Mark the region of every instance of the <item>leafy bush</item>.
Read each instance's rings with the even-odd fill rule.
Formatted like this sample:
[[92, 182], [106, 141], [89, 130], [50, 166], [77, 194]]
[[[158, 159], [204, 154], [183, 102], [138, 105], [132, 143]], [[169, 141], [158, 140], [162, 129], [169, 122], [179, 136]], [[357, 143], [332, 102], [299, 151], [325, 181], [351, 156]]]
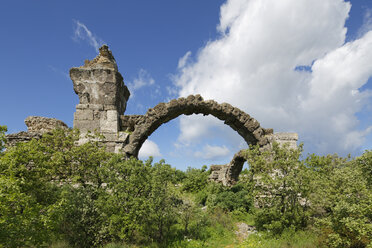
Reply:
[[186, 171], [184, 180], [182, 182], [182, 190], [188, 192], [198, 192], [204, 189], [207, 185], [208, 181], [207, 181], [209, 173], [210, 172], [206, 171], [206, 167], [201, 168], [203, 169], [198, 169], [189, 167]]
[[208, 195], [207, 202], [207, 206], [213, 208], [217, 208], [215, 207], [222, 209], [226, 211], [243, 210], [247, 212], [250, 210], [253, 205], [253, 201], [251, 193], [248, 191], [243, 189], [234, 192], [234, 188], [230, 189], [226, 188], [224, 191], [216, 193], [212, 193]]

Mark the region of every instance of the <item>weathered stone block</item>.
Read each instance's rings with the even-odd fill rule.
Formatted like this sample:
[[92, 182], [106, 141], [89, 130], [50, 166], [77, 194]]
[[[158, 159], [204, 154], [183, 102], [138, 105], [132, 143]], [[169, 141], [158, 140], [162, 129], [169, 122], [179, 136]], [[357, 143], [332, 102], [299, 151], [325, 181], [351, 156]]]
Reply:
[[117, 122], [119, 118], [118, 112], [115, 110], [107, 110], [107, 120], [110, 121], [115, 121]]
[[269, 143], [268, 138], [267, 137], [263, 137], [259, 140], [258, 144], [261, 146], [263, 146]]
[[264, 132], [262, 128], [261, 127], [257, 128], [253, 133], [253, 136], [258, 140], [260, 140], [263, 135]]
[[250, 132], [252, 132], [256, 130], [260, 125], [254, 118], [252, 118], [248, 120], [244, 125], [248, 130]]
[[117, 110], [117, 107], [114, 105], [104, 105], [104, 110]]
[[123, 153], [123, 149], [125, 144], [123, 143], [116, 143], [116, 144], [114, 148], [114, 152], [117, 153]]
[[104, 109], [104, 105], [102, 104], [89, 104], [89, 109], [94, 110], [103, 111]]
[[118, 123], [117, 121], [113, 121], [103, 120], [101, 118], [100, 123], [100, 131], [103, 132], [116, 132], [120, 131], [118, 129]]
[[81, 103], [76, 105], [76, 109], [88, 109], [89, 108], [89, 104], [83, 104]]
[[106, 149], [106, 151], [114, 153], [112, 152], [115, 152], [115, 143], [113, 142], [107, 142], [105, 143]]
[[93, 110], [87, 109], [77, 109], [75, 113], [74, 114], [74, 120], [91, 120], [95, 119], [93, 117]]
[[118, 114], [116, 110], [109, 110], [104, 112], [107, 112], [101, 117], [104, 117], [100, 119], [100, 128], [101, 132], [106, 132], [117, 133], [119, 130], [119, 118]]
[[73, 127], [78, 129], [81, 131], [92, 131], [92, 132], [96, 130], [96, 131], [100, 131], [100, 121], [98, 120], [78, 120], [74, 119], [73, 126]]
[[119, 132], [118, 135], [118, 140], [121, 141], [125, 142], [127, 141], [129, 137], [129, 133], [123, 132]]
[[106, 141], [116, 141], [118, 137], [117, 138], [117, 133], [110, 133], [102, 132], [101, 134], [104, 136]]
[[25, 119], [25, 123], [28, 128], [28, 132], [33, 132], [44, 133], [49, 132], [53, 130], [58, 128], [61, 129], [68, 129], [68, 126], [63, 122], [54, 118], [50, 118], [37, 116], [30, 116]]

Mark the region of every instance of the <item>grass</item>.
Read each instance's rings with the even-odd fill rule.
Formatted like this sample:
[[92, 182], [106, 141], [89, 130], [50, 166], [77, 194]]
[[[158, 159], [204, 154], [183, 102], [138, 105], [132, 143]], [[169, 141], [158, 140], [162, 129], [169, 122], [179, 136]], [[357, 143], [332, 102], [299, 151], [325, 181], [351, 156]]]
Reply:
[[[215, 229], [211, 230], [213, 234], [206, 240], [184, 240], [172, 243], [167, 247], [180, 248], [314, 248], [318, 247], [317, 242], [317, 238], [314, 233], [307, 231], [300, 231], [290, 234], [284, 234], [279, 237], [273, 237], [265, 233], [259, 233], [250, 235], [247, 239], [240, 243], [235, 239], [233, 231], [229, 230], [224, 230], [224, 234]], [[154, 248], [165, 247], [163, 246], [159, 246], [155, 244], [144, 246], [129, 245], [118, 243], [111, 243], [104, 246], [104, 248]], [[51, 245], [50, 248], [71, 248], [65, 243], [62, 242]]]
[[313, 233], [309, 231], [299, 231], [295, 232], [291, 231], [286, 231], [282, 235], [278, 237], [274, 237], [267, 233], [260, 232], [256, 234], [251, 235], [237, 247], [240, 248], [250, 248], [250, 247], [254, 248], [258, 247], [263, 248], [314, 248], [318, 247], [317, 242], [317, 236]]
[[[180, 248], [262, 248], [313, 248], [317, 247], [318, 236], [314, 233], [310, 231], [300, 231], [288, 230], [279, 236], [274, 236], [267, 232], [259, 232], [249, 235], [247, 239], [240, 241], [236, 237], [235, 232], [237, 222], [244, 222], [250, 225], [254, 225], [253, 215], [238, 211], [230, 213], [226, 213], [217, 210], [209, 214], [210, 225], [200, 230], [202, 239], [193, 239], [185, 237], [183, 240], [175, 240], [167, 246], [161, 246], [154, 243], [144, 246], [131, 245], [120, 243], [111, 243], [104, 246], [103, 248], [161, 248], [165, 247]], [[50, 248], [70, 248], [65, 242], [54, 243]]]

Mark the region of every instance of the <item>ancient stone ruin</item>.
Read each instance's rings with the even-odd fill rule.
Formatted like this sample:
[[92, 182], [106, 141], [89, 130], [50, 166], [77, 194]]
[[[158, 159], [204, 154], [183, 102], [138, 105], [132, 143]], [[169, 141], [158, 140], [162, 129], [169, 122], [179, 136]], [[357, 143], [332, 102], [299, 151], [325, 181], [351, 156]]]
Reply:
[[73, 87], [75, 92], [79, 97], [79, 103], [76, 107], [76, 111], [74, 115], [73, 127], [79, 129], [83, 138], [86, 132], [91, 131], [96, 131], [102, 134], [105, 138], [105, 144], [108, 150], [112, 152], [119, 152], [128, 142], [128, 133], [121, 130], [120, 115], [123, 115], [126, 109], [126, 104], [130, 95], [128, 88], [124, 84], [123, 78], [119, 71], [115, 60], [111, 52], [105, 45], [100, 48], [100, 54], [92, 61], [86, 60], [84, 65], [80, 67], [75, 67], [70, 69], [70, 76], [73, 82]]
[[[219, 182], [226, 186], [231, 185], [238, 181], [239, 175], [242, 170], [243, 166], [246, 161], [243, 149], [235, 154], [232, 160], [228, 164], [224, 165], [210, 165], [211, 173], [209, 179], [213, 181]], [[276, 133], [267, 136], [269, 140], [270, 145], [275, 141], [280, 145], [287, 144], [289, 149], [297, 149], [297, 143], [298, 137], [297, 133]], [[266, 149], [271, 148], [267, 146], [263, 146], [262, 149]]]
[[[107, 45], [103, 45], [99, 50], [99, 55], [91, 61], [87, 60], [83, 66], [71, 68], [70, 75], [73, 82], [73, 88], [79, 99], [74, 116], [73, 127], [79, 129], [81, 133], [80, 143], [88, 142], [85, 133], [92, 132], [98, 132], [104, 136], [103, 142], [109, 152], [123, 153], [128, 157], [132, 156], [137, 157], [140, 149], [147, 138], [161, 125], [183, 114], [188, 115], [195, 114], [212, 115], [223, 121], [239, 134], [248, 144], [257, 144], [263, 149], [270, 149], [272, 142], [285, 143], [290, 143], [290, 147], [294, 148], [298, 139], [297, 134], [285, 133], [273, 133], [273, 129], [266, 129], [261, 127], [259, 122], [243, 111], [226, 103], [220, 104], [213, 100], [205, 100], [199, 95], [191, 95], [185, 98], [174, 99], [167, 103], [160, 103], [153, 108], [149, 109], [145, 115], [124, 115], [130, 94], [119, 71], [115, 60]], [[34, 138], [40, 138], [42, 134], [54, 128], [67, 128], [66, 124], [55, 119], [40, 117], [28, 117], [25, 122], [28, 127], [28, 132], [23, 132], [7, 135], [10, 145], [20, 142], [28, 141]], [[222, 166], [212, 166], [210, 179], [229, 185], [237, 181], [245, 160], [241, 152], [238, 152], [229, 164]]]
[[50, 118], [35, 116], [30, 116], [25, 119], [25, 123], [28, 129], [28, 131], [26, 132], [22, 131], [18, 133], [12, 134], [8, 134], [7, 137], [7, 145], [9, 146], [13, 146], [17, 143], [22, 142], [27, 142], [32, 140], [33, 138], [40, 139], [44, 133], [50, 132], [55, 129], [63, 129], [67, 130], [68, 126], [63, 122], [54, 118]]

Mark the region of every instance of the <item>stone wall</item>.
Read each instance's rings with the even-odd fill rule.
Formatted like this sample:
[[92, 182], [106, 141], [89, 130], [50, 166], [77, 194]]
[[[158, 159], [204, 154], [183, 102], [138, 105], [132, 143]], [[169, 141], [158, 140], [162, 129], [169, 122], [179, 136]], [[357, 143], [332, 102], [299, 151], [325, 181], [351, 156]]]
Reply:
[[40, 139], [44, 133], [50, 132], [55, 129], [68, 129], [68, 126], [63, 122], [54, 118], [41, 117], [37, 116], [30, 116], [25, 119], [25, 123], [27, 127], [27, 132], [22, 131], [17, 133], [7, 135], [7, 146], [13, 146], [20, 142], [27, 142], [33, 139]]

